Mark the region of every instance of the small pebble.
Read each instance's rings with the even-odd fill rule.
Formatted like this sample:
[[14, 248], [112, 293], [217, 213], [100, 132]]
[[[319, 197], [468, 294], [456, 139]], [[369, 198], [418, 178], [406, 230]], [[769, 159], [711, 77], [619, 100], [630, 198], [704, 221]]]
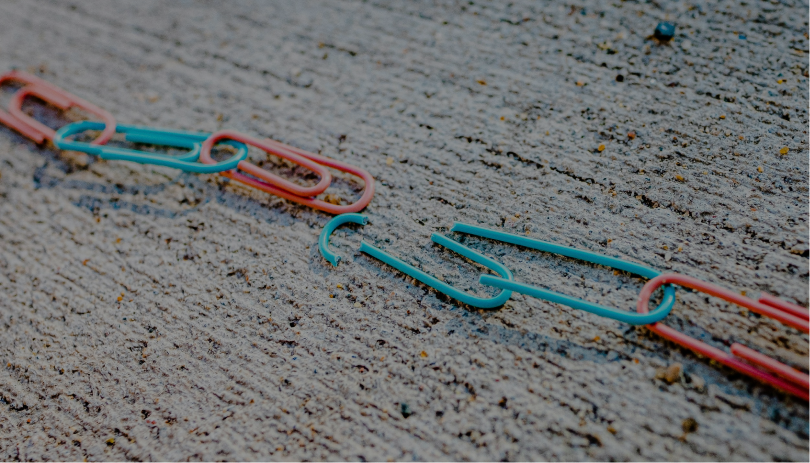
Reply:
[[698, 429], [699, 425], [695, 419], [691, 418], [688, 418], [683, 421], [682, 426], [683, 431], [687, 434], [696, 432]]
[[664, 374], [664, 379], [667, 383], [671, 384], [675, 382], [680, 378], [680, 374], [683, 366], [679, 363], [674, 363], [667, 368]]
[[681, 46], [682, 50], [687, 51], [692, 48], [692, 44], [690, 40], [684, 40], [681, 44]]
[[604, 144], [600, 144], [597, 149], [598, 149], [599, 152], [601, 152], [605, 150], [605, 146]]
[[665, 22], [660, 22], [656, 27], [654, 33], [654, 37], [662, 42], [666, 42], [670, 40], [674, 37], [675, 33], [675, 27], [673, 24]]
[[401, 412], [404, 418], [407, 418], [412, 415], [412, 413], [409, 405], [408, 404], [403, 402], [402, 404], [401, 402]]
[[781, 148], [780, 151], [779, 151], [781, 155], [785, 155], [788, 154], [789, 150], [788, 147], [785, 147]]

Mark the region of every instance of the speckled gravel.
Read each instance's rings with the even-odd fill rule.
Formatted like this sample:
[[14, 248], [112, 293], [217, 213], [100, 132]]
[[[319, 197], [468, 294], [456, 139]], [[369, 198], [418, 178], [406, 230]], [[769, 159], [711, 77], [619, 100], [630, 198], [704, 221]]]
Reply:
[[[632, 311], [642, 280], [595, 266], [447, 231], [458, 220], [622, 257], [665, 271], [683, 272], [755, 296], [760, 290], [808, 306], [808, 2], [613, 2], [381, 1], [209, 2], [10, 0], [0, 3], [0, 69], [24, 68], [113, 112], [120, 122], [196, 130], [230, 128], [275, 139], [364, 167], [377, 178], [377, 194], [368, 209], [369, 226], [342, 226], [333, 237], [333, 249], [344, 258], [336, 269], [319, 256], [316, 237], [329, 216], [209, 175], [187, 174], [161, 167], [98, 160], [33, 144], [4, 127], [0, 131], [0, 460], [38, 460], [807, 460], [808, 404], [702, 359], [639, 328], [519, 295], [495, 311], [466, 308], [357, 251], [362, 238], [476, 295], [495, 293], [477, 284], [481, 268], [429, 242], [431, 232], [443, 233], [505, 263], [520, 280]], [[739, 341], [792, 364], [808, 365], [808, 335], [682, 289], [668, 324], [721, 348]], [[352, 202], [364, 185], [338, 173], [329, 193]], [[676, 25], [675, 39], [662, 45], [650, 36], [664, 19]], [[64, 116], [33, 103], [25, 107], [54, 125]], [[286, 176], [307, 172], [267, 162]]]

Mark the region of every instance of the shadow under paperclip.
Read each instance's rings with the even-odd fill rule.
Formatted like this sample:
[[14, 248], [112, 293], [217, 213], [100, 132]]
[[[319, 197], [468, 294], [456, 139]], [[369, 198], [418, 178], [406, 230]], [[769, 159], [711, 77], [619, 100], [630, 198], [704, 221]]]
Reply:
[[[693, 375], [699, 376], [705, 381], [704, 394], [712, 394], [708, 387], [713, 384], [721, 394], [715, 399], [707, 396], [707, 402], [718, 400], [724, 402], [733, 408], [750, 408], [751, 412], [771, 421], [803, 438], [808, 438], [808, 426], [810, 419], [809, 413], [785, 414], [785, 402], [800, 400], [730, 369], [713, 365], [689, 351], [679, 348], [657, 337], [646, 330], [627, 325], [623, 334], [626, 341], [617, 348], [609, 349], [578, 344], [569, 340], [556, 338], [487, 321], [485, 316], [443, 295], [428, 291], [428, 287], [420, 283], [414, 284], [404, 281], [401, 273], [369, 258], [353, 259], [352, 265], [360, 265], [370, 272], [390, 280], [393, 285], [405, 285], [401, 290], [410, 294], [423, 305], [428, 305], [432, 310], [441, 311], [449, 310], [459, 316], [443, 324], [428, 328], [440, 330], [443, 336], [457, 336], [467, 339], [475, 339], [501, 345], [516, 346], [529, 353], [548, 353], [563, 358], [600, 364], [631, 360], [638, 355], [657, 359], [662, 366], [677, 362], [683, 363], [685, 387], [689, 387]], [[673, 313], [667, 321], [674, 326], [690, 324]], [[711, 334], [688, 330], [690, 335], [711, 342]], [[668, 385], [662, 381], [652, 378], [663, 392], [678, 385]], [[596, 317], [591, 314], [583, 314], [587, 317]], [[744, 401], [734, 401], [735, 396]], [[382, 274], [386, 272], [390, 273], [387, 277]]]
[[[142, 185], [108, 184], [78, 180], [67, 178], [61, 179], [44, 174], [49, 169], [47, 165], [36, 170], [34, 181], [37, 188], [83, 190], [87, 192], [72, 203], [77, 206], [98, 214], [102, 209], [127, 210], [140, 215], [170, 218], [181, 217], [196, 212], [203, 206], [213, 201], [226, 206], [240, 213], [248, 215], [261, 221], [288, 226], [303, 213], [308, 215], [309, 211], [296, 211], [299, 207], [280, 200], [269, 204], [226, 189], [227, 180], [219, 187], [201, 179], [194, 174], [179, 171], [177, 176], [165, 182], [146, 186]], [[159, 194], [174, 184], [181, 184], [184, 188], [192, 190], [196, 199], [187, 208], [178, 211], [149, 204], [126, 201], [117, 196], [122, 195], [131, 195], [140, 194], [147, 198], [151, 195]], [[311, 214], [314, 221], [325, 223], [328, 217], [318, 218], [316, 214]]]

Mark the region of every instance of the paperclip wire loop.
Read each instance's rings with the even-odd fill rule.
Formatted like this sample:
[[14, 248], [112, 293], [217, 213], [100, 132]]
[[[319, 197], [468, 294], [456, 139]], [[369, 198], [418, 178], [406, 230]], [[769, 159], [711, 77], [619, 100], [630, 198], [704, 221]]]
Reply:
[[351, 222], [363, 225], [367, 225], [368, 219], [365, 215], [356, 213], [345, 213], [337, 216], [331, 219], [324, 227], [320, 234], [318, 243], [320, 252], [324, 258], [334, 266], [338, 266], [341, 257], [329, 250], [329, 242], [331, 235], [337, 227], [343, 224]]
[[[322, 165], [336, 169], [356, 176], [362, 179], [365, 184], [364, 190], [361, 196], [355, 203], [346, 205], [337, 205], [315, 198], [302, 197], [246, 175], [235, 172], [223, 172], [222, 175], [271, 194], [278, 196], [293, 202], [332, 214], [340, 214], [358, 212], [362, 210], [370, 203], [375, 191], [375, 182], [373, 176], [364, 169], [323, 156], [290, 146], [271, 139], [264, 139], [268, 143], [286, 149], [309, 159]], [[168, 136], [176, 136], [189, 137], [196, 140], [202, 134], [202, 142], [207, 138], [207, 134], [174, 130], [160, 130]]]
[[[393, 267], [405, 274], [461, 302], [477, 308], [493, 308], [501, 306], [510, 298], [512, 291], [504, 289], [496, 296], [489, 298], [481, 298], [461, 291], [405, 262], [362, 240], [360, 250]], [[508, 280], [513, 280], [511, 271], [498, 262], [475, 251], [455, 241], [441, 235], [433, 233], [431, 237], [432, 241], [453, 251], [496, 272]]]
[[[684, 334], [662, 323], [658, 322], [646, 326], [649, 330], [668, 340], [742, 373], [803, 399], [808, 401], [808, 388], [801, 385], [804, 380], [798, 383], [791, 380], [796, 377], [795, 373], [791, 378], [784, 379], [771, 373], [783, 372], [790, 367], [768, 357], [763, 358], [750, 356], [746, 356], [747, 351], [743, 350], [741, 358], [745, 358], [770, 371], [769, 373], [741, 360], [735, 356]], [[661, 275], [651, 280], [643, 287], [638, 300], [637, 310], [640, 314], [648, 311], [649, 298], [653, 291], [663, 284], [672, 283], [694, 289], [715, 296], [770, 317], [774, 313], [770, 310], [763, 310], [762, 304], [758, 302], [707, 282], [683, 275], [670, 273]], [[788, 313], [782, 313], [781, 318], [794, 316]], [[801, 330], [807, 333], [806, 323]], [[801, 320], [791, 320], [791, 325], [796, 322]], [[774, 309], [765, 305], [764, 309]], [[796, 370], [797, 375], [804, 375]], [[735, 349], [740, 353], [739, 347]]]
[[225, 139], [229, 139], [251, 145], [310, 169], [321, 177], [319, 183], [311, 187], [303, 187], [282, 178], [246, 161], [238, 162], [238, 168], [267, 183], [298, 196], [313, 196], [321, 193], [330, 185], [332, 178], [326, 167], [298, 154], [263, 140], [231, 130], [222, 130], [214, 133], [203, 142], [200, 161], [206, 164], [212, 164], [216, 163], [210, 156], [211, 149], [216, 142]]
[[34, 84], [22, 88], [16, 92], [9, 103], [9, 114], [13, 117], [39, 134], [33, 138], [39, 144], [45, 139], [52, 140], [55, 136], [55, 131], [29, 116], [22, 111], [22, 105], [25, 98], [29, 96], [34, 96], [63, 110], [73, 107], [77, 107], [97, 116], [104, 122], [105, 126], [101, 134], [91, 144], [104, 145], [115, 133], [116, 122], [112, 114], [93, 104], [76, 96], [61, 90], [54, 86], [45, 87], [39, 84]]
[[[489, 275], [482, 275], [478, 281], [482, 284], [507, 289], [541, 299], [546, 300], [633, 325], [643, 325], [659, 321], [669, 314], [675, 302], [675, 289], [668, 285], [664, 290], [664, 297], [658, 307], [650, 313], [640, 314], [611, 308], [538, 287], [513, 281], [506, 280]], [[653, 278], [661, 273], [651, 268], [616, 258], [609, 257], [587, 251], [567, 247], [529, 238], [461, 223], [455, 223], [450, 231], [463, 233], [513, 244], [606, 266], [638, 275], [647, 278]]]
[[55, 133], [54, 143], [59, 149], [79, 151], [98, 156], [103, 159], [110, 160], [119, 160], [158, 165], [199, 173], [218, 173], [225, 170], [235, 169], [239, 162], [247, 158], [248, 152], [246, 145], [236, 142], [224, 142], [238, 150], [235, 154], [227, 160], [210, 165], [196, 162], [200, 155], [203, 140], [207, 138], [207, 134], [203, 134], [204, 138], [197, 141], [190, 137], [174, 137], [167, 134], [165, 130], [146, 127], [122, 125], [116, 126], [116, 132], [126, 134], [126, 140], [131, 142], [190, 149], [188, 153], [177, 156], [109, 146], [103, 146], [70, 140], [66, 137], [88, 130], [101, 130], [104, 126], [101, 122], [83, 121], [64, 126]]

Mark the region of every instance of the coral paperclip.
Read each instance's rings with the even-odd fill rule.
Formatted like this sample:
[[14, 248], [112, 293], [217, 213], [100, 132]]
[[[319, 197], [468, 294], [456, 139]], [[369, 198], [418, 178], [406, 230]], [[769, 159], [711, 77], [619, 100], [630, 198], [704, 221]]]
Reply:
[[[663, 299], [657, 308], [649, 313], [642, 314], [625, 311], [604, 306], [546, 289], [514, 281], [506, 280], [489, 275], [482, 275], [478, 281], [482, 284], [510, 290], [537, 298], [553, 302], [633, 325], [643, 325], [659, 321], [669, 314], [675, 302], [675, 290], [670, 286], [665, 287]], [[468, 234], [551, 253], [600, 265], [635, 274], [647, 278], [659, 276], [660, 272], [638, 264], [620, 259], [526, 237], [511, 234], [462, 223], [455, 223], [450, 231]]]
[[[232, 140], [256, 147], [270, 153], [298, 164], [311, 170], [320, 176], [320, 181], [312, 187], [303, 187], [282, 178], [246, 161], [240, 161], [237, 168], [259, 179], [264, 183], [297, 196], [312, 196], [322, 193], [330, 185], [332, 177], [326, 167], [294, 152], [270, 142], [231, 130], [223, 130], [214, 133], [203, 142], [200, 160], [204, 164], [215, 164], [216, 162], [211, 156], [211, 150], [216, 142], [223, 140]], [[250, 178], [242, 174], [226, 172], [222, 175], [241, 181], [241, 177]]]
[[[461, 291], [450, 285], [362, 240], [359, 250], [395, 268], [401, 272], [433, 288], [442, 293], [470, 306], [480, 308], [494, 308], [502, 305], [511, 297], [512, 291], [503, 289], [495, 296], [488, 298], [483, 298]], [[430, 236], [432, 241], [498, 273], [506, 280], [512, 280], [512, 273], [500, 263], [444, 236], [435, 233]], [[365, 225], [368, 219], [362, 214], [343, 214], [332, 219], [324, 227], [319, 238], [319, 248], [322, 255], [331, 263], [336, 266], [340, 258], [328, 249], [330, 236], [337, 226], [349, 222]]]
[[[53, 101], [57, 101], [63, 104], [67, 104], [67, 99], [62, 96], [62, 91], [53, 85], [44, 80], [30, 74], [18, 70], [14, 70], [0, 75], [0, 85], [10, 82], [15, 82], [27, 85], [38, 85], [43, 93], [50, 93], [49, 99]], [[0, 110], [0, 122], [24, 135], [40, 144], [44, 139], [38, 131], [5, 111]]]
[[23, 100], [30, 96], [36, 97], [62, 110], [66, 110], [72, 107], [77, 107], [100, 118], [106, 126], [100, 135], [92, 144], [100, 145], [106, 143], [114, 135], [116, 125], [115, 118], [107, 111], [85, 100], [63, 90], [56, 86], [34, 76], [18, 71], [13, 71], [0, 77], [0, 84], [6, 81], [16, 81], [28, 84], [16, 92], [9, 103], [8, 113], [0, 113], [0, 120], [37, 143], [41, 143], [45, 140], [53, 140], [55, 131], [24, 113], [22, 109]]
[[[365, 184], [364, 191], [360, 198], [355, 203], [347, 205], [334, 204], [312, 197], [297, 195], [260, 179], [255, 178], [236, 172], [223, 172], [222, 175], [263, 191], [306, 206], [332, 214], [338, 214], [358, 212], [366, 207], [370, 202], [374, 194], [375, 188], [374, 178], [368, 171], [342, 162], [281, 143], [271, 139], [263, 139], [263, 144], [273, 150], [280, 150], [290, 152], [323, 166], [330, 167], [356, 176], [362, 179]], [[206, 162], [207, 151], [204, 144], [201, 158], [202, 162]]]
[[129, 149], [106, 145], [96, 145], [72, 140], [67, 137], [86, 131], [99, 130], [105, 127], [102, 123], [90, 121], [83, 121], [66, 125], [57, 131], [53, 140], [54, 144], [60, 149], [78, 151], [97, 156], [106, 160], [119, 160], [158, 165], [199, 173], [215, 173], [236, 168], [238, 163], [246, 159], [248, 152], [246, 145], [236, 142], [224, 142], [236, 150], [235, 154], [228, 159], [211, 165], [197, 162], [201, 152], [202, 142], [211, 134], [199, 134], [196, 138], [189, 136], [176, 136], [165, 130], [156, 128], [136, 126], [118, 125], [115, 129], [117, 133], [125, 134], [125, 139], [130, 142], [189, 149], [187, 153], [176, 156], [158, 153], [145, 152], [140, 150]]
[[[646, 326], [653, 332], [666, 339], [746, 375], [764, 382], [807, 401], [810, 382], [807, 375], [776, 360], [737, 343], [730, 345], [731, 354], [688, 336], [662, 323], [658, 322]], [[646, 314], [651, 293], [663, 284], [675, 284], [696, 290], [736, 304], [756, 313], [779, 321], [804, 333], [808, 333], [808, 311], [798, 306], [791, 304], [768, 295], [764, 295], [757, 301], [704, 281], [683, 275], [671, 273], [659, 275], [648, 282], [643, 288], [638, 299], [637, 312]]]

